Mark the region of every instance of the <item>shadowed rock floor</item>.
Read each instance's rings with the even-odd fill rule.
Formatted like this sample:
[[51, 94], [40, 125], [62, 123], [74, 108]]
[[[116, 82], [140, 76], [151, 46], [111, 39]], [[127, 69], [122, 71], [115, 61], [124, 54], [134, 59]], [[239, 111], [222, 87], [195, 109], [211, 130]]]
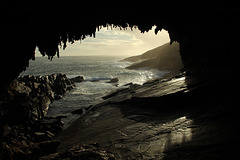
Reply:
[[[82, 144], [89, 144], [97, 142], [103, 148], [113, 153], [117, 159], [145, 159], [160, 158], [164, 156], [165, 149], [170, 145], [178, 145], [184, 142], [189, 142], [192, 138], [192, 128], [194, 125], [191, 119], [187, 118], [185, 114], [177, 114], [172, 117], [168, 117], [160, 116], [149, 111], [140, 111], [135, 108], [128, 110], [123, 113], [120, 109], [126, 109], [119, 105], [106, 105], [108, 106], [101, 107], [75, 122], [71, 127], [61, 133], [57, 138], [62, 141], [59, 150], [65, 149], [73, 145]], [[132, 106], [124, 106], [128, 108]]]
[[[239, 128], [238, 124], [239, 120], [233, 105], [232, 96], [227, 96], [219, 91], [225, 88], [215, 83], [217, 81], [201, 81], [183, 76], [168, 80], [157, 80], [147, 83], [142, 86], [137, 86], [114, 93], [112, 97], [110, 96], [102, 103], [94, 106], [92, 110], [84, 116], [76, 121], [68, 128], [58, 135], [55, 139], [59, 140], [62, 142], [57, 150], [62, 151], [76, 145], [98, 143], [103, 149], [113, 153], [116, 159], [217, 159], [226, 158], [231, 159], [240, 151], [238, 133]], [[216, 94], [212, 95], [213, 91]]]

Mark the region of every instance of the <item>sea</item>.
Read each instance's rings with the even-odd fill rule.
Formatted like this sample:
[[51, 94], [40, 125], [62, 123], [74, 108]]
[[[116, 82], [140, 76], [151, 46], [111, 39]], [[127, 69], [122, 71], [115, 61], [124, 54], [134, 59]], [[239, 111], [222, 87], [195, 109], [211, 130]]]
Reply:
[[[59, 100], [54, 100], [49, 107], [48, 116], [63, 115], [67, 115], [67, 117], [62, 119], [65, 124], [63, 128], [66, 128], [74, 121], [82, 115], [72, 114], [71, 112], [75, 110], [82, 109], [84, 114], [89, 106], [101, 101], [103, 96], [129, 83], [142, 84], [147, 81], [152, 79], [159, 78], [165, 75], [169, 71], [160, 71], [156, 69], [149, 69], [145, 68], [134, 70], [126, 69], [127, 65], [128, 66], [132, 64], [130, 62], [126, 62], [120, 61], [125, 57], [109, 56], [63, 56], [65, 57], [55, 58], [51, 61], [46, 57], [36, 57], [36, 59], [29, 62], [29, 67], [23, 72], [19, 75], [48, 75], [56, 73], [64, 73], [68, 78], [72, 78], [80, 75], [84, 77], [84, 81], [79, 83], [75, 83], [76, 87], [72, 90], [64, 95], [63, 99]], [[115, 83], [106, 83], [113, 78], [117, 78], [120, 80]]]

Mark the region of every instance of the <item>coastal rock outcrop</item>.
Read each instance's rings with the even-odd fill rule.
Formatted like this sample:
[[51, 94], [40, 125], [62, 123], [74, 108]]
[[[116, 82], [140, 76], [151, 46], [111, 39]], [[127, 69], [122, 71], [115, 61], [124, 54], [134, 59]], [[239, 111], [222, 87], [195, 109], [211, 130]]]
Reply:
[[43, 76], [31, 76], [33, 75], [22, 76], [18, 78], [18, 81], [23, 83], [30, 88], [33, 89], [33, 93], [35, 97], [37, 93], [41, 93], [46, 92], [46, 94], [51, 100], [55, 98], [56, 99], [60, 99], [59, 97], [64, 94], [68, 91], [74, 88], [75, 84], [74, 83], [71, 79], [67, 78], [65, 74], [64, 74], [58, 73], [60, 74], [55, 74]]
[[84, 81], [84, 77], [82, 76], [77, 76], [75, 77], [70, 79], [71, 81], [76, 82], [83, 82]]
[[[36, 155], [45, 155], [45, 150], [47, 154], [48, 153], [52, 153], [56, 149], [60, 142], [51, 141], [54, 135], [60, 132], [63, 126], [61, 118], [45, 117], [48, 111], [49, 106], [54, 99], [56, 95], [62, 95], [73, 88], [74, 88], [74, 82], [67, 78], [65, 74], [51, 74], [53, 75], [41, 76], [31, 76], [33, 75], [22, 76], [12, 82], [10, 86], [6, 88], [6, 92], [5, 96], [0, 98], [0, 138], [1, 136], [0, 145], [1, 143], [0, 150], [4, 152], [3, 158], [7, 158], [11, 157], [23, 159], [32, 159]], [[34, 152], [42, 150], [41, 146], [51, 146], [48, 151], [44, 149], [44, 153], [38, 154]]]
[[183, 65], [179, 51], [179, 43], [175, 42], [170, 45], [170, 43], [167, 43], [165, 44], [150, 50], [140, 55], [129, 57], [122, 60], [123, 61], [133, 62], [134, 63], [127, 67], [129, 69], [133, 69], [150, 68], [154, 68], [159, 70], [163, 70], [171, 72], [171, 75], [175, 75], [180, 73], [182, 71], [180, 71], [183, 67]]
[[28, 123], [42, 119], [48, 112], [49, 106], [56, 96], [61, 96], [68, 91], [74, 88], [74, 82], [67, 78], [65, 74], [51, 74], [53, 75], [41, 76], [35, 76], [29, 75], [20, 77], [16, 80], [12, 82], [10, 86], [6, 88], [6, 92], [5, 96], [0, 98], [0, 106], [1, 108], [0, 113], [0, 118], [2, 126], [9, 125], [23, 124]]
[[112, 78], [106, 83], [115, 83], [119, 81], [119, 79], [117, 78]]
[[[55, 74], [43, 76], [34, 76], [30, 75], [18, 77], [16, 84], [17, 84], [18, 92], [23, 92], [29, 96], [29, 99], [25, 101], [27, 102], [32, 101], [35, 103], [34, 108], [32, 105], [31, 118], [37, 119], [40, 119], [44, 117], [47, 113], [50, 104], [52, 100], [57, 99], [61, 99], [59, 98], [68, 91], [74, 88], [75, 85], [74, 82], [67, 78], [65, 74], [58, 73], [60, 74]], [[21, 103], [17, 103], [16, 101], [16, 104], [23, 104]], [[30, 109], [31, 107], [31, 103], [29, 107]]]
[[95, 143], [94, 144], [84, 145], [79, 145], [71, 147], [67, 150], [60, 152], [48, 155], [48, 156], [41, 157], [40, 160], [44, 160], [46, 159], [50, 160], [67, 159], [84, 159], [107, 160], [114, 160], [116, 159], [114, 155], [111, 153], [104, 150], [100, 148], [99, 144]]

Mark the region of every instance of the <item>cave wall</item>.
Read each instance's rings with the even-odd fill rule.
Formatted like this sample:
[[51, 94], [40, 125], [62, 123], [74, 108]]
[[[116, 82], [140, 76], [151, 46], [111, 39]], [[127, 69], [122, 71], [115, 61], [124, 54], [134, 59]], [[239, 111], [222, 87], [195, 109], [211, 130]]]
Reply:
[[240, 34], [239, 33], [239, 24], [236, 20], [238, 19], [238, 14], [234, 13], [229, 17], [223, 14], [221, 16], [219, 12], [219, 14], [212, 18], [207, 23], [196, 29], [191, 31], [187, 31], [177, 38], [176, 39], [180, 44], [180, 51], [183, 62], [186, 70], [194, 70], [202, 73], [219, 74], [224, 74], [226, 73], [231, 74], [239, 72], [239, 63], [238, 59], [240, 58], [239, 53], [239, 47], [238, 49], [239, 42], [238, 38]]
[[239, 24], [237, 20], [240, 16], [235, 4], [221, 4], [216, 1], [206, 4], [185, 4], [182, 2], [178, 4], [174, 3], [162, 4], [136, 4], [132, 5], [121, 3], [117, 5], [111, 4], [103, 4], [100, 2], [86, 4], [66, 3], [56, 3], [50, 4], [43, 1], [38, 3], [21, 1], [17, 3], [4, 2], [1, 6], [1, 11], [2, 21], [0, 33], [0, 46], [1, 61], [0, 65], [1, 79], [1, 88], [3, 88], [19, 75], [20, 72], [26, 69], [29, 60], [34, 58], [36, 46], [38, 47], [42, 55], [48, 55], [50, 60], [56, 55], [59, 56], [59, 48], [65, 48], [67, 41], [72, 43], [77, 40], [82, 40], [87, 36], [95, 36], [95, 32], [103, 26], [125, 28], [128, 26], [133, 27], [137, 27], [143, 33], [148, 31], [155, 25], [157, 26], [155, 33], [162, 29], [168, 30], [171, 41], [178, 41], [180, 45], [180, 53], [186, 70], [193, 70], [198, 72], [223, 71], [232, 71], [238, 70], [239, 63], [238, 48]]

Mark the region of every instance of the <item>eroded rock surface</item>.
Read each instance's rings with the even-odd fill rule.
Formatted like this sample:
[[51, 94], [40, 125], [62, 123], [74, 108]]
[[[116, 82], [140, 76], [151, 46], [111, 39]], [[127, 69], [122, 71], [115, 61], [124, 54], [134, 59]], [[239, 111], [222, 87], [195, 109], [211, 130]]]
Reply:
[[96, 160], [115, 160], [115, 158], [113, 154], [104, 150], [100, 148], [99, 144], [95, 143], [94, 144], [84, 145], [79, 145], [71, 147], [68, 150], [56, 153], [46, 156], [40, 158], [40, 160], [51, 160], [68, 159], [73, 159]]
[[215, 79], [210, 80], [204, 78], [201, 80], [189, 77], [184, 74], [167, 80], [156, 80], [146, 83], [141, 86], [135, 86], [120, 90], [115, 93], [108, 95], [104, 101], [94, 106], [91, 111], [73, 123], [70, 127], [59, 134], [56, 138], [62, 142], [57, 150], [63, 151], [72, 146], [87, 144], [98, 142], [102, 148], [113, 153], [116, 159], [198, 159], [220, 159], [223, 157], [232, 157], [236, 156], [240, 148], [237, 147], [240, 142], [237, 136], [239, 128], [236, 124], [240, 120], [235, 116], [231, 116], [237, 111], [231, 106], [235, 97], [229, 96], [224, 96], [220, 93], [227, 88], [223, 85], [219, 88], [220, 83]]
[[49, 105], [55, 99], [54, 94], [62, 95], [74, 87], [74, 83], [67, 78], [65, 74], [55, 74], [47, 76], [26, 76], [20, 77], [11, 84], [9, 88], [7, 88], [5, 96], [1, 97], [0, 102], [0, 124], [1, 122], [0, 131], [0, 147], [1, 153], [0, 159], [30, 159], [45, 155], [54, 152], [59, 144], [59, 141], [52, 141], [53, 137], [62, 130], [62, 123], [61, 118], [55, 117], [45, 117], [48, 111]]

